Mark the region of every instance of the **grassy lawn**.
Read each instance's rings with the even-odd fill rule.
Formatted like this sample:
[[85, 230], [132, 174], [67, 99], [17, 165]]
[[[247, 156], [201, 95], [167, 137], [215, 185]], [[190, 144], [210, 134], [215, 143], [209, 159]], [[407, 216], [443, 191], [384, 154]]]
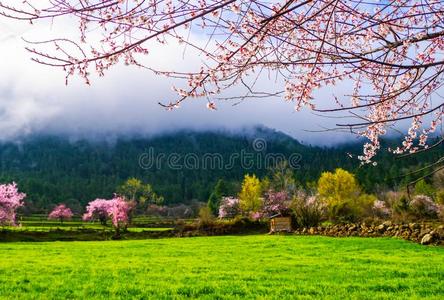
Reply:
[[88, 242], [16, 243], [0, 243], [0, 297], [6, 299], [28, 299], [33, 298], [56, 299], [74, 298], [78, 299], [95, 298], [148, 299], [194, 297], [210, 299], [224, 298], [287, 299], [326, 299], [391, 299], [395, 298], [444, 299], [444, 248], [423, 246], [396, 239], [337, 238], [292, 236], [257, 236], [235, 236], [161, 239], [155, 240]]

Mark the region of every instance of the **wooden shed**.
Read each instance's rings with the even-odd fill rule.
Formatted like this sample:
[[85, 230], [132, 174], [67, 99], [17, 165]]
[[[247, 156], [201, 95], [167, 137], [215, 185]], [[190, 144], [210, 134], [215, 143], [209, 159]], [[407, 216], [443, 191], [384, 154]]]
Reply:
[[271, 218], [270, 219], [270, 233], [283, 232], [290, 232], [292, 231], [291, 222], [291, 217], [285, 217], [280, 214], [269, 217]]

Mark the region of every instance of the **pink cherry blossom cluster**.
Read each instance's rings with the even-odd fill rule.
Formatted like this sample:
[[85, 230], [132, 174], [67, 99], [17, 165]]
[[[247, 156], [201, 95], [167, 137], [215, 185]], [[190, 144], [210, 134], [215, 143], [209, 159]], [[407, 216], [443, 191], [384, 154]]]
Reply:
[[117, 195], [111, 200], [110, 201], [111, 203], [109, 207], [109, 211], [108, 212], [111, 218], [112, 222], [112, 223], [116, 228], [126, 226], [129, 220], [129, 213], [132, 208], [130, 204], [122, 197]]
[[[208, 99], [207, 109], [216, 110], [215, 97], [235, 86], [243, 87], [245, 93], [230, 98], [240, 100], [252, 97], [280, 96], [293, 103], [296, 111], [307, 107], [321, 113], [347, 113], [353, 120], [337, 124], [338, 129], [345, 129], [369, 139], [359, 160], [369, 164], [380, 148], [379, 140], [395, 122], [408, 119], [412, 121], [411, 127], [405, 135], [405, 140], [393, 153], [411, 153], [427, 148], [427, 138], [443, 120], [444, 104], [436, 92], [444, 82], [444, 31], [442, 27], [442, 1], [425, 1], [421, 0], [399, 1], [308, 0], [304, 1], [222, 0], [149, 0], [85, 0], [65, 0], [51, 1], [50, 6], [39, 0], [10, 1], [0, 0], [0, 14], [20, 20], [36, 21], [64, 19], [77, 21], [80, 39], [53, 38], [46, 41], [54, 50], [39, 50], [42, 43], [32, 44], [27, 48], [36, 62], [65, 69], [67, 78], [77, 74], [89, 84], [91, 73], [95, 72], [102, 77], [109, 68], [119, 63], [144, 67], [160, 75], [183, 79], [185, 86], [172, 88], [179, 94], [177, 100], [161, 103], [167, 109], [177, 108], [187, 98], [202, 97]], [[166, 44], [174, 39], [185, 48], [196, 50], [205, 60], [200, 68], [186, 72], [175, 70], [156, 70], [141, 62], [141, 56], [149, 54], [149, 47]], [[332, 87], [340, 83], [350, 90], [334, 96], [327, 104], [314, 104], [314, 93], [320, 89]], [[260, 82], [264, 76], [276, 79], [276, 90], [264, 91]], [[207, 44], [189, 37], [192, 31], [205, 32], [209, 37]], [[425, 117], [433, 114], [432, 122]]]
[[240, 205], [239, 200], [238, 198], [230, 197], [224, 197], [221, 199], [221, 203], [219, 209], [219, 218], [232, 218], [239, 214], [240, 214]]
[[264, 217], [264, 214], [261, 212], [251, 212], [250, 214], [250, 218], [255, 221], [259, 220]]
[[0, 185], [0, 225], [16, 225], [16, 210], [24, 205], [24, 201], [23, 200], [27, 195], [19, 192], [17, 186], [15, 182], [11, 184], [4, 184]]
[[86, 212], [83, 216], [82, 219], [85, 221], [100, 220], [103, 224], [109, 217], [109, 208], [110, 204], [109, 200], [101, 199], [96, 199], [93, 201], [89, 202], [86, 208]]
[[57, 219], [61, 221], [61, 222], [65, 220], [71, 219], [73, 215], [71, 209], [64, 204], [59, 204], [61, 205], [56, 206], [48, 216], [48, 219]]
[[283, 191], [278, 191], [278, 192], [269, 190], [266, 194], [264, 199], [263, 208], [263, 213], [268, 216], [270, 216], [278, 214], [285, 215], [289, 213], [290, 200], [288, 195], [287, 192]]
[[121, 196], [116, 195], [113, 199], [109, 200], [101, 199], [97, 199], [89, 203], [87, 207], [86, 212], [83, 216], [83, 220], [88, 221], [99, 219], [102, 224], [106, 224], [106, 219], [111, 219], [113, 226], [117, 228], [127, 225], [129, 216], [129, 213], [132, 208], [130, 204]]

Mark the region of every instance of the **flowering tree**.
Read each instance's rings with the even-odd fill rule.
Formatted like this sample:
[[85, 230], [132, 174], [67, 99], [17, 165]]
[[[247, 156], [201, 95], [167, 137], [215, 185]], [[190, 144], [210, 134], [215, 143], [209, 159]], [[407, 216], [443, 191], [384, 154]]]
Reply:
[[109, 200], [101, 199], [97, 199], [89, 203], [87, 207], [87, 210], [83, 217], [83, 220], [88, 221], [96, 219], [99, 219], [102, 225], [106, 225], [107, 219], [111, 219], [113, 226], [116, 231], [116, 237], [118, 237], [122, 228], [126, 228], [128, 224], [129, 218], [129, 213], [132, 208], [131, 204], [126, 201], [123, 197], [116, 195], [113, 199]]
[[[67, 78], [76, 74], [84, 78], [87, 83], [92, 72], [103, 76], [108, 69], [120, 62], [145, 67], [161, 75], [184, 79], [188, 86], [174, 87], [178, 94], [177, 100], [160, 104], [169, 109], [177, 107], [185, 100], [194, 97], [208, 98], [207, 108], [216, 109], [215, 96], [234, 86], [245, 87], [245, 92], [233, 98], [240, 100], [251, 97], [279, 96], [294, 103], [296, 111], [307, 107], [323, 113], [348, 112], [357, 120], [337, 124], [339, 129], [346, 129], [368, 138], [361, 160], [368, 163], [380, 147], [379, 139], [394, 122], [410, 119], [411, 125], [402, 144], [391, 151], [401, 154], [425, 150], [428, 137], [442, 121], [444, 103], [436, 92], [443, 84], [444, 62], [442, 55], [444, 48], [444, 31], [442, 27], [443, 2], [417, 0], [403, 1], [307, 0], [303, 1], [287, 0], [268, 1], [262, 0], [150, 0], [64, 0], [52, 1], [30, 0], [0, 0], [0, 13], [7, 17], [33, 22], [47, 20], [76, 20], [80, 39], [74, 40], [62, 36], [31, 44], [28, 49], [36, 62], [65, 69]], [[165, 44], [174, 39], [185, 47], [198, 51], [205, 60], [200, 68], [185, 73], [174, 70], [154, 70], [148, 65], [144, 65], [141, 56], [147, 54], [154, 43]], [[313, 101], [315, 90], [340, 84], [350, 89], [333, 97], [327, 106], [317, 107]], [[259, 81], [264, 74], [270, 77], [275, 75], [281, 85], [277, 90], [261, 91]], [[189, 34], [198, 30], [208, 35], [207, 43]]]
[[271, 216], [278, 214], [285, 215], [289, 214], [289, 209], [290, 203], [288, 195], [285, 191], [283, 191], [277, 192], [269, 190], [265, 195], [263, 207], [263, 211], [266, 215]]
[[239, 214], [240, 214], [240, 207], [239, 200], [238, 198], [228, 197], [222, 197], [221, 202], [221, 204], [219, 208], [219, 212], [218, 214], [220, 218], [232, 218]]
[[60, 223], [63, 224], [63, 221], [66, 220], [71, 219], [73, 215], [71, 209], [64, 204], [61, 204], [57, 206], [53, 209], [53, 211], [48, 215], [48, 219], [56, 219], [60, 220]]
[[82, 219], [85, 221], [90, 221], [98, 219], [102, 225], [106, 226], [106, 223], [110, 216], [109, 213], [110, 204], [111, 204], [108, 200], [102, 199], [96, 199], [96, 200], [89, 202], [86, 209], [86, 213], [83, 215]]
[[27, 195], [19, 192], [16, 183], [10, 184], [4, 184], [0, 185], [0, 225], [16, 225], [16, 209], [24, 205], [24, 201], [23, 200]]
[[113, 225], [116, 230], [117, 236], [120, 232], [120, 229], [124, 228], [128, 225], [129, 217], [129, 213], [132, 208], [130, 204], [122, 197], [116, 195], [113, 199], [109, 200], [110, 204], [108, 210], [108, 214], [110, 215], [112, 222]]
[[264, 214], [263, 213], [259, 211], [260, 212], [251, 212], [249, 216], [251, 220], [256, 221], [257, 221], [263, 218], [264, 216]]

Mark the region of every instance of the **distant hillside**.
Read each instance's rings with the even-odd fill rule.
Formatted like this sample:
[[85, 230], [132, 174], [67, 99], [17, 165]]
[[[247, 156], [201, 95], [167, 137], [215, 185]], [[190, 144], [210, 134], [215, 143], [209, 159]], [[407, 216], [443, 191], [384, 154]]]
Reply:
[[357, 144], [344, 146], [337, 148], [326, 148], [307, 146], [282, 133], [265, 128], [258, 128], [242, 135], [223, 132], [201, 132], [183, 131], [152, 138], [135, 138], [118, 140], [112, 145], [102, 142], [89, 142], [84, 140], [73, 142], [57, 137], [41, 137], [30, 139], [20, 144], [8, 143], [0, 145], [0, 182], [17, 181], [22, 190], [28, 194], [27, 200], [36, 212], [52, 207], [54, 203], [65, 202], [79, 209], [92, 199], [99, 197], [110, 197], [117, 186], [130, 177], [136, 177], [152, 184], [156, 191], [164, 196], [168, 204], [187, 202], [193, 200], [206, 201], [216, 181], [221, 177], [236, 187], [246, 173], [254, 173], [260, 176], [267, 176], [268, 168], [276, 157], [292, 158], [294, 166], [300, 166], [294, 170], [295, 177], [302, 184], [316, 180], [322, 171], [331, 170], [340, 167], [355, 172], [366, 190], [370, 191], [380, 186], [393, 186], [409, 179], [395, 179], [407, 171], [407, 167], [414, 168], [434, 160], [444, 153], [443, 147], [423, 155], [401, 160], [395, 159], [385, 152], [380, 154], [378, 167], [359, 167], [359, 162], [350, 158], [346, 153], [358, 154], [363, 149]]

